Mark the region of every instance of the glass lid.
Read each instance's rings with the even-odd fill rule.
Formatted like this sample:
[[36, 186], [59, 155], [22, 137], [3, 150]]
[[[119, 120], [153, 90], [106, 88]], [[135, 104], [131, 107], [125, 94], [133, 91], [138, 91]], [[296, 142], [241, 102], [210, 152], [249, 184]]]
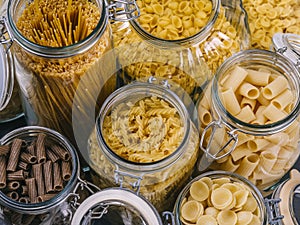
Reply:
[[162, 225], [162, 222], [157, 211], [147, 200], [142, 197], [131, 191], [126, 189], [114, 188], [110, 188], [98, 192], [92, 195], [82, 202], [76, 211], [72, 220], [71, 225], [116, 225], [114, 224], [123, 225]]
[[8, 85], [9, 75], [7, 70], [6, 61], [6, 53], [4, 48], [2, 44], [0, 44], [0, 111], [4, 109], [8, 102], [7, 97], [8, 89]]
[[278, 190], [274, 192], [275, 197], [274, 195], [273, 197], [281, 199], [278, 205], [279, 207], [280, 213], [283, 217], [282, 220], [282, 224], [285, 225], [299, 225], [300, 223], [300, 213], [299, 215], [300, 209], [300, 174], [298, 170], [294, 169], [293, 168], [290, 172], [290, 176], [288, 180], [287, 180], [280, 186], [279, 186]]
[[273, 42], [273, 46], [276, 51], [282, 54], [293, 62], [296, 66], [300, 66], [300, 36], [295, 34], [287, 33], [277, 33], [273, 36], [272, 40]]

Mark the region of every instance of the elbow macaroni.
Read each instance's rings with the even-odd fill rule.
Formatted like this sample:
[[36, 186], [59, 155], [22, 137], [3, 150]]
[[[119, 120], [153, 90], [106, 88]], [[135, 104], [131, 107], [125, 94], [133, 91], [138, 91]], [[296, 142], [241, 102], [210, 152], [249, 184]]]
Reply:
[[[264, 125], [277, 122], [283, 119], [290, 113], [294, 106], [295, 98], [293, 91], [284, 76], [271, 71], [259, 69], [247, 69], [237, 66], [219, 80], [219, 96], [226, 110], [236, 118], [247, 123], [257, 125]], [[300, 137], [299, 130], [299, 118], [297, 117], [285, 130], [271, 135], [257, 136], [252, 135], [241, 132], [238, 133], [238, 142], [236, 148], [227, 156], [213, 162], [210, 168], [235, 172], [247, 178], [260, 188], [268, 187], [274, 183], [283, 176], [290, 169], [297, 159], [299, 154], [297, 147], [298, 141]], [[213, 118], [209, 101], [205, 98], [206, 93], [200, 101], [198, 106], [199, 120], [202, 128], [207, 127], [207, 122], [200, 112], [205, 111], [205, 118]], [[251, 103], [243, 97], [240, 97], [244, 92], [239, 91], [244, 84], [253, 86], [258, 93], [255, 98], [251, 99]], [[224, 135], [223, 138], [218, 136], [211, 144], [211, 152], [216, 152], [229, 140], [223, 131]], [[210, 97], [211, 88], [206, 89]], [[207, 144], [209, 137], [203, 141]], [[210, 112], [211, 116], [206, 114]], [[241, 75], [239, 78], [237, 74]]]

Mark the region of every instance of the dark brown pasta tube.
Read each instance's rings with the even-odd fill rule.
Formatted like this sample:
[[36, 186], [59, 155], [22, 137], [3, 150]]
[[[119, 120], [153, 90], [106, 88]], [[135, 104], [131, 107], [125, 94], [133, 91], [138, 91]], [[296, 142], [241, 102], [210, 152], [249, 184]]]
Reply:
[[8, 154], [10, 150], [10, 146], [8, 145], [0, 145], [0, 155], [7, 155]]
[[17, 201], [19, 198], [19, 194], [15, 191], [10, 191], [12, 192], [8, 192], [6, 195], [13, 200]]
[[30, 201], [29, 197], [23, 197], [25, 196], [21, 197], [20, 197], [18, 201], [22, 203], [23, 203], [27, 204], [31, 202]]
[[21, 190], [21, 194], [24, 195], [28, 195], [28, 187], [26, 185], [22, 185]]
[[37, 161], [37, 157], [31, 154], [26, 152], [22, 152], [20, 155], [20, 159], [25, 162], [31, 164], [35, 164]]
[[70, 161], [62, 161], [61, 165], [62, 173], [62, 177], [64, 181], [66, 181], [70, 180], [72, 173], [71, 165]]
[[6, 157], [3, 155], [1, 155], [0, 158], [0, 189], [2, 189], [6, 187]]
[[55, 162], [59, 160], [61, 158], [59, 156], [54, 153], [51, 149], [48, 149], [47, 151], [47, 155], [48, 159], [52, 161], [53, 162]]
[[20, 186], [20, 182], [18, 181], [10, 181], [12, 182], [8, 182], [7, 185], [7, 189], [12, 191], [17, 190]]
[[7, 173], [7, 180], [14, 180], [21, 181], [26, 179], [26, 173], [25, 175], [24, 170], [18, 170], [18, 171]]
[[36, 156], [35, 145], [36, 142], [34, 140], [28, 147], [27, 145], [27, 149], [26, 147], [28, 153], [29, 153], [34, 156]]
[[49, 159], [47, 162], [43, 164], [44, 179], [45, 183], [46, 193], [50, 193], [54, 191], [53, 184], [53, 174], [52, 163]]
[[7, 171], [15, 171], [17, 167], [19, 156], [20, 156], [21, 148], [23, 141], [23, 140], [16, 138], [12, 141], [12, 143], [10, 153], [7, 165]]
[[41, 133], [39, 134], [38, 134], [36, 142], [36, 154], [38, 163], [42, 163], [46, 161], [46, 156], [45, 141], [46, 135], [42, 133]]
[[40, 162], [39, 164], [36, 164], [32, 165], [33, 177], [34, 177], [36, 181], [37, 191], [38, 196], [44, 195], [45, 193], [44, 175], [43, 172], [43, 166]]
[[63, 181], [62, 177], [61, 170], [60, 166], [58, 162], [54, 162], [56, 163], [53, 163], [53, 168], [54, 184], [54, 190], [57, 191], [61, 191], [63, 188]]
[[52, 149], [54, 153], [58, 155], [61, 159], [65, 161], [69, 161], [71, 157], [69, 152], [60, 146], [58, 145], [52, 145], [51, 147], [51, 151]]
[[37, 202], [43, 202], [51, 199], [57, 195], [58, 194], [55, 193], [51, 194], [45, 194], [37, 197]]
[[31, 203], [35, 203], [36, 202], [37, 192], [36, 183], [35, 178], [29, 178], [25, 180], [26, 185], [28, 190], [28, 195]]
[[18, 168], [24, 170], [28, 170], [30, 167], [28, 163], [21, 161], [19, 161], [18, 166]]

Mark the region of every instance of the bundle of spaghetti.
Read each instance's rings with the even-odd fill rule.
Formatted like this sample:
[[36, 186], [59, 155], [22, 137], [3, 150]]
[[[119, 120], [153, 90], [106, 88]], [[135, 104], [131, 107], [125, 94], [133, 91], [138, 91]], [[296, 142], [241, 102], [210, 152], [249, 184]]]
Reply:
[[[90, 103], [95, 105], [93, 94], [90, 94], [90, 90], [98, 89], [101, 75], [97, 74], [92, 71], [98, 69], [99, 65], [96, 65], [106, 51], [111, 48], [109, 27], [108, 25], [103, 34], [93, 46], [84, 52], [74, 56], [57, 59], [47, 57], [43, 58], [29, 53], [16, 45], [15, 50], [18, 63], [24, 68], [26, 68], [27, 75], [18, 79], [30, 79], [22, 89], [25, 92], [26, 100], [38, 118], [39, 124], [56, 130], [72, 139], [72, 109], [75, 93], [78, 97], [78, 104], [82, 103], [86, 104]], [[78, 0], [58, 1], [54, 0], [44, 1], [35, 0], [26, 7], [17, 22], [17, 26], [20, 32], [29, 40], [37, 44], [51, 48], [55, 47], [62, 48], [73, 45], [87, 37], [96, 27], [100, 18], [100, 11], [97, 5], [87, 0]], [[89, 82], [82, 93], [76, 93], [77, 87], [82, 77], [88, 73], [92, 73], [89, 78]]]

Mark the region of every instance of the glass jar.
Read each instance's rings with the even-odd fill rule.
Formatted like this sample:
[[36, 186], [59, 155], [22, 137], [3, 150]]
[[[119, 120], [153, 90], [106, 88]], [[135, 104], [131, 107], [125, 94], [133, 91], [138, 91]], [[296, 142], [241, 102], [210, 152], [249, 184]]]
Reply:
[[178, 197], [175, 204], [173, 214], [168, 213], [169, 217], [173, 215], [174, 225], [193, 224], [201, 225], [202, 224], [237, 224], [237, 222], [243, 224], [268, 225], [267, 212], [263, 197], [258, 189], [253, 184], [243, 177], [233, 173], [222, 171], [210, 171], [202, 174], [196, 177], [187, 184], [181, 192]]
[[273, 200], [274, 199], [280, 199], [280, 201], [277, 201], [273, 208], [276, 208], [277, 212], [273, 218], [273, 222], [278, 222], [274, 224], [283, 225], [293, 224], [297, 225], [300, 224], [300, 218], [298, 213], [297, 212], [299, 209], [299, 196], [300, 178], [300, 174], [298, 170], [294, 169], [293, 168], [290, 172], [290, 176], [281, 183], [275, 190], [272, 195]]
[[209, 168], [234, 172], [244, 176], [252, 182], [266, 195], [272, 188], [292, 167], [299, 156], [298, 144], [299, 140], [299, 73], [291, 61], [276, 53], [264, 50], [246, 50], [236, 54], [224, 62], [218, 70], [216, 75], [199, 101], [198, 112], [201, 129], [200, 147], [205, 153], [199, 161], [198, 168], [201, 172]]
[[199, 151], [199, 133], [184, 104], [174, 92], [159, 84], [142, 82], [134, 82], [134, 83], [126, 85], [112, 93], [106, 100], [100, 110], [97, 120], [94, 132], [90, 134], [88, 151], [83, 154], [94, 172], [93, 177], [93, 183], [97, 184], [101, 188], [113, 187], [117, 185], [130, 188], [143, 196], [150, 201], [159, 212], [169, 208], [173, 204], [180, 189], [189, 179], [193, 172]]
[[264, 1], [258, 0], [253, 1], [251, 0], [242, 0], [243, 5], [247, 13], [251, 36], [251, 46], [254, 48], [269, 50], [274, 34], [279, 33], [291, 33], [300, 35], [300, 28], [299, 30], [300, 23], [299, 14], [300, 8], [298, 0], [279, 0], [281, 1], [273, 0]]
[[[1, 76], [0, 77], [0, 84], [1, 82], [0, 91], [0, 123], [8, 122], [12, 120], [16, 119], [22, 116], [23, 114], [22, 106], [21, 101], [19, 94], [19, 88], [17, 82], [14, 82], [14, 69], [11, 52], [7, 50], [10, 48], [10, 44], [7, 40], [7, 36], [6, 32], [4, 28], [4, 24], [0, 22], [0, 65], [1, 63], [0, 72]], [[6, 10], [4, 3], [0, 5], [0, 15], [4, 16], [3, 15]]]
[[0, 204], [3, 208], [4, 215], [10, 220], [13, 225], [26, 224], [70, 224], [73, 213], [81, 202], [87, 195], [99, 190], [97, 187], [81, 179], [79, 176], [80, 171], [79, 160], [75, 149], [66, 138], [56, 131], [47, 128], [36, 126], [27, 126], [11, 131], [0, 139], [1, 159], [0, 165], [2, 169], [0, 181]]
[[246, 15], [239, 1], [211, 0], [203, 0], [187, 2], [165, 0], [167, 1], [144, 1], [138, 0], [136, 2], [140, 10], [140, 15], [138, 18], [125, 23], [118, 22], [112, 23], [114, 47], [121, 66], [123, 68], [122, 73], [119, 74], [125, 84], [129, 83], [133, 80], [153, 76], [171, 80], [179, 85], [195, 100], [197, 98], [203, 87], [224, 59], [236, 52], [249, 47], [249, 36]]
[[[116, 72], [115, 58], [111, 52], [112, 47], [111, 40], [111, 29], [108, 22], [109, 16], [108, 7], [103, 0], [88, 1], [84, 0], [68, 1], [49, 1], [45, 2], [39, 1], [30, 2], [23, 0], [12, 0], [8, 2], [7, 15], [3, 20], [10, 35], [11, 49], [14, 59], [16, 77], [20, 87], [25, 116], [28, 124], [44, 126], [58, 131], [73, 141], [72, 132], [72, 110], [75, 91], [81, 102], [80, 106], [84, 114], [84, 105], [96, 105], [95, 100], [100, 106], [102, 101], [116, 88], [116, 77], [110, 71]], [[84, 76], [89, 76], [89, 82], [84, 84], [86, 88], [82, 93], [76, 92], [78, 84]], [[93, 100], [93, 91], [103, 89], [102, 94], [99, 99]], [[96, 120], [86, 115], [86, 120]], [[111, 57], [103, 57], [107, 52]]]
[[142, 224], [161, 225], [163, 224], [159, 215], [157, 211], [146, 199], [139, 195], [127, 189], [113, 188], [107, 188], [109, 189], [102, 190], [90, 196], [85, 200], [81, 204], [76, 211], [72, 220], [72, 225], [76, 225], [79, 224], [83, 225], [92, 224], [104, 225], [123, 224], [138, 225]]

